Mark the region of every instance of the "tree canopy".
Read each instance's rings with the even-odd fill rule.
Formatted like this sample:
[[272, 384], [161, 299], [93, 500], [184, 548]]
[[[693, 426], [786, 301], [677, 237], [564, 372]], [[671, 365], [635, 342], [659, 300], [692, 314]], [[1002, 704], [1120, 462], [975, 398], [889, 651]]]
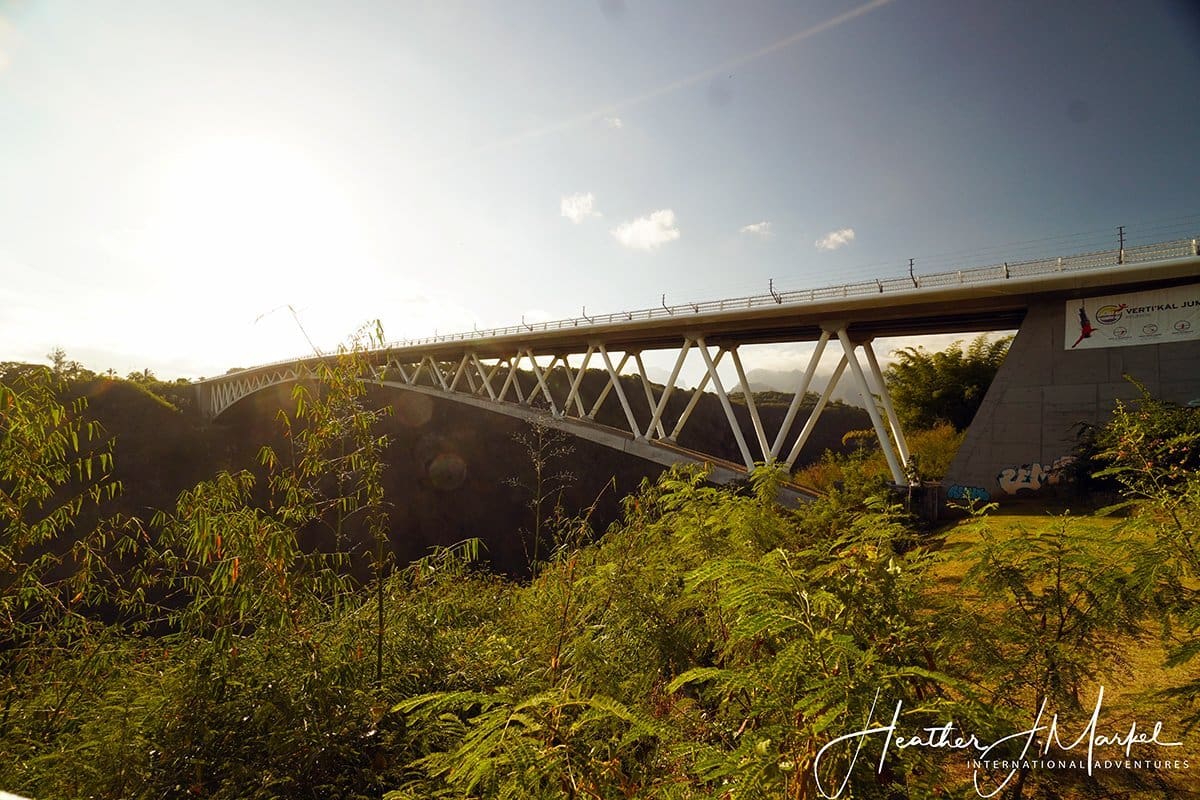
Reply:
[[885, 379], [898, 413], [905, 426], [916, 429], [929, 429], [942, 422], [948, 423], [961, 431], [969, 425], [979, 407], [990, 384], [1004, 360], [1012, 340], [1011, 335], [990, 341], [987, 334], [980, 334], [964, 350], [962, 341], [957, 341], [945, 350], [932, 353], [923, 347], [908, 347], [895, 351], [896, 361], [886, 369]]

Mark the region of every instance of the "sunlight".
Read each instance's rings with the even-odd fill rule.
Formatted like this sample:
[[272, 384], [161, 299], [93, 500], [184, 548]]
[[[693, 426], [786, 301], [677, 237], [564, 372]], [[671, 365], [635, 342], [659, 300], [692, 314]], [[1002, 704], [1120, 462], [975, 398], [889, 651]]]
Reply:
[[167, 157], [149, 197], [153, 209], [126, 254], [140, 267], [143, 288], [205, 310], [204, 328], [172, 331], [179, 347], [189, 352], [199, 346], [235, 346], [245, 361], [277, 358], [303, 352], [308, 348], [291, 315], [273, 312], [291, 305], [303, 314], [305, 330], [324, 346], [335, 344], [362, 322], [361, 292], [370, 275], [373, 263], [359, 218], [340, 180], [316, 155], [268, 136], [236, 135], [198, 140]]
[[298, 149], [263, 137], [239, 136], [206, 140], [181, 153], [164, 173], [160, 210], [149, 231], [155, 253], [169, 263], [203, 272], [209, 282], [236, 280], [242, 292], [270, 291], [284, 280], [306, 282], [333, 268], [345, 269], [347, 261], [362, 258], [362, 239], [351, 205], [319, 163]]

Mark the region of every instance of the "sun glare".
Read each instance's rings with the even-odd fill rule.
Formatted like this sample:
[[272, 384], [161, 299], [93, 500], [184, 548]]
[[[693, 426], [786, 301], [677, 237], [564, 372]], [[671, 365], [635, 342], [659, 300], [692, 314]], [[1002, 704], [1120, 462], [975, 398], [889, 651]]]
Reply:
[[240, 351], [271, 358], [302, 351], [304, 343], [290, 317], [271, 313], [282, 307], [309, 308], [304, 327], [312, 334], [336, 342], [357, 324], [362, 313], [349, 289], [372, 263], [361, 226], [343, 186], [318, 158], [299, 148], [264, 137], [228, 136], [200, 141], [170, 157], [159, 174], [151, 212], [139, 238], [138, 255], [147, 282], [174, 297], [186, 297], [191, 305], [205, 304], [210, 310], [208, 339], [237, 338]]
[[334, 267], [359, 254], [360, 237], [351, 207], [335, 182], [306, 153], [281, 143], [253, 137], [231, 137], [206, 141], [181, 154], [167, 170], [162, 183], [162, 200], [154, 227], [160, 249], [168, 251], [178, 265], [203, 270], [207, 275], [236, 278], [244, 289], [269, 286], [279, 279], [304, 280], [311, 272]]

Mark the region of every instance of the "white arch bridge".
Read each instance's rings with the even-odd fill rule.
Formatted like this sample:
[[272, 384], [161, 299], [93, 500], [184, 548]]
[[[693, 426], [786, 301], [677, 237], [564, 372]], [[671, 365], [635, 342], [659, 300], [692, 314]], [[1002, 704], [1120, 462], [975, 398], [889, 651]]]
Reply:
[[[362, 378], [382, 386], [429, 395], [524, 419], [536, 419], [577, 436], [664, 464], [712, 462], [716, 480], [740, 479], [759, 462], [793, 465], [840, 381], [850, 380], [864, 404], [896, 485], [908, 484], [909, 450], [871, 343], [876, 337], [1018, 329], [1031, 302], [1074, 297], [1101, 288], [1142, 289], [1193, 278], [1200, 274], [1197, 239], [1181, 239], [1152, 245], [894, 279], [657, 308], [391, 343], [369, 352], [370, 373]], [[816, 341], [815, 349], [798, 380], [782, 423], [769, 430], [755, 403], [738, 350], [743, 345]], [[242, 370], [196, 383], [200, 412], [215, 419], [240, 400], [267, 387], [309, 378], [319, 355]], [[733, 464], [677, 446], [678, 438], [703, 395], [711, 389], [721, 403], [741, 460]], [[836, 370], [802, 423], [799, 417], [822, 355], [831, 345], [842, 352]], [[662, 350], [673, 356], [673, 369], [664, 385], [649, 381], [642, 354]], [[687, 359], [702, 363], [702, 380], [685, 404], [677, 382]], [[733, 364], [737, 385], [725, 385], [717, 369], [726, 358]], [[600, 370], [604, 381], [584, 380], [589, 370]], [[598, 424], [597, 416], [620, 420], [615, 426]], [[744, 423], [734, 409], [745, 406]]]

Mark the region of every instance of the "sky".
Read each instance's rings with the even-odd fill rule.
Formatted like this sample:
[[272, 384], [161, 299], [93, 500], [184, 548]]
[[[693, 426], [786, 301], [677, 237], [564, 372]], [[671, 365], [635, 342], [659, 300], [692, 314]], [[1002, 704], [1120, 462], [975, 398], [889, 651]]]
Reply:
[[[684, 0], [344, 2], [171, 0], [0, 0], [0, 359], [44, 362], [56, 346], [91, 369], [193, 378], [335, 346], [372, 319], [393, 339], [653, 306], [757, 293], [905, 274], [910, 257], [923, 272], [1114, 246], [1118, 224], [1148, 241], [1200, 232], [1200, 14], [1190, 2], [904, 0], [779, 2]], [[803, 367], [804, 346], [760, 348], [746, 366], [782, 370]]]

